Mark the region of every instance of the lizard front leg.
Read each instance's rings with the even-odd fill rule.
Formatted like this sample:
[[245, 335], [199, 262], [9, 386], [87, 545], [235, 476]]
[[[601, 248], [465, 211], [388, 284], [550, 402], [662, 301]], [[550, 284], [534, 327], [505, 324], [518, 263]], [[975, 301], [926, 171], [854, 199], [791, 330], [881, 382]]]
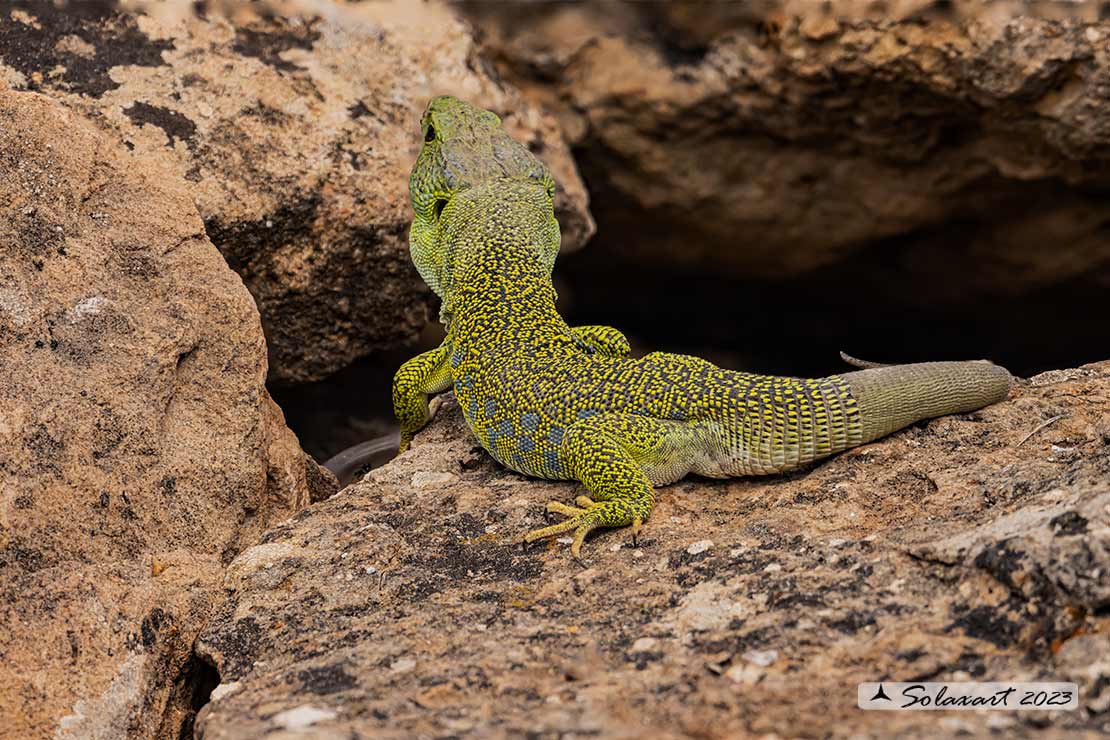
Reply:
[[426, 424], [429, 418], [428, 395], [446, 391], [451, 387], [453, 380], [448, 359], [449, 347], [446, 341], [438, 347], [420, 354], [402, 364], [394, 376], [392, 395], [395, 416], [402, 428], [398, 454], [407, 450], [416, 432]]
[[570, 328], [573, 334], [597, 354], [604, 357], [621, 358], [627, 357], [630, 353], [630, 345], [624, 334], [615, 328], [602, 325], [586, 325]]
[[632, 526], [634, 537], [652, 510], [654, 503], [653, 481], [659, 483], [670, 482], [683, 476], [690, 466], [682, 462], [688, 458], [695, 434], [693, 427], [683, 423], [630, 414], [609, 414], [580, 420], [569, 427], [563, 439], [561, 450], [566, 469], [585, 485], [591, 496], [576, 498], [577, 508], [552, 501], [546, 511], [567, 516], [566, 521], [527, 533], [524, 539], [529, 542], [573, 531], [572, 555], [577, 558], [586, 535], [598, 527]]

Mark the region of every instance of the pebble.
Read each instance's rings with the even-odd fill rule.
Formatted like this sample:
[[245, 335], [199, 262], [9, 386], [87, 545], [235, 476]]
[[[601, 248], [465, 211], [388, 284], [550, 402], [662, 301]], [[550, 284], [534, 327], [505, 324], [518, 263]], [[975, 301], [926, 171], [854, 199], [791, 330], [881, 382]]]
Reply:
[[412, 671], [416, 666], [416, 661], [411, 658], [401, 658], [393, 662], [390, 668], [391, 672], [396, 673], [402, 673]]
[[649, 652], [657, 646], [658, 640], [651, 637], [643, 637], [636, 640], [631, 647], [631, 652], [636, 653]]
[[319, 722], [335, 719], [338, 715], [330, 709], [322, 709], [305, 704], [292, 709], [281, 712], [273, 716], [272, 721], [280, 727], [287, 730], [295, 730], [309, 727]]
[[691, 555], [696, 555], [705, 552], [714, 546], [714, 542], [711, 540], [701, 540], [691, 544], [687, 547], [686, 552]]
[[230, 681], [232, 682], [221, 683], [213, 689], [210, 695], [210, 701], [216, 701], [233, 692], [239, 688], [240, 684], [238, 681]]
[[766, 671], [762, 668], [753, 664], [747, 663], [740, 663], [732, 666], [726, 672], [725, 676], [736, 684], [752, 685], [757, 683], [765, 677]]
[[750, 650], [742, 654], [743, 659], [748, 662], [756, 665], [765, 667], [774, 663], [778, 658], [778, 650], [768, 650], [762, 651]]

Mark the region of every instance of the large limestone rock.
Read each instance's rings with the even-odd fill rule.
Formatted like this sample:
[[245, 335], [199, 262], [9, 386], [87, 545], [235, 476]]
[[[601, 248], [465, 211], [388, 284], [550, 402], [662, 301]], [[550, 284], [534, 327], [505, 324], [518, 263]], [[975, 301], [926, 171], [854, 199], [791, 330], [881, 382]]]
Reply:
[[792, 277], [824, 267], [850, 265], [844, 276], [823, 289], [869, 291], [900, 301], [969, 303], [986, 295], [1018, 295], [1083, 279], [1106, 287], [1110, 209], [1099, 190], [1109, 184], [1110, 133], [1106, 91], [1110, 83], [1110, 23], [1098, 20], [1097, 3], [938, 3], [915, 0], [887, 3], [840, 0], [830, 3], [801, 2], [513, 5], [468, 2], [465, 7], [482, 31], [485, 48], [508, 77], [558, 113], [593, 193], [601, 250], [639, 266], [646, 261], [698, 271], [762, 278]]
[[[420, 144], [418, 118], [431, 95], [450, 92], [505, 114], [506, 126], [551, 166], [561, 187], [557, 208], [568, 251], [580, 247], [594, 231], [586, 194], [556, 123], [492, 76], [472, 41], [468, 28], [440, 5], [403, 2], [343, 3], [284, 3], [285, 16], [254, 19], [244, 3], [212, 3], [209, 17], [196, 17], [192, 3], [135, 3], [149, 14], [105, 11], [106, 3], [73, 3], [59, 10], [50, 1], [26, 5], [0, 16], [0, 85], [43, 91], [95, 120], [134, 150], [188, 181], [210, 237], [244, 281], [259, 305], [270, 350], [271, 381], [296, 382], [320, 378], [370, 351], [410, 343], [427, 321], [429, 296], [407, 257], [408, 173]], [[214, 11], [227, 7], [242, 10], [230, 20]]]
[[[1110, 550], [1110, 363], [1045, 374], [1017, 386], [1007, 401], [978, 412], [924, 423], [793, 475], [726, 482], [688, 481], [661, 490], [656, 511], [634, 547], [626, 529], [591, 537], [578, 564], [561, 544], [521, 548], [520, 534], [543, 523], [546, 499], [572, 500], [577, 485], [527, 480], [498, 468], [472, 441], [453, 402], [447, 402], [410, 452], [263, 537], [230, 565], [225, 583], [233, 595], [198, 642], [198, 652], [217, 667], [222, 681], [197, 721], [203, 740], [244, 737], [461, 736], [742, 737], [746, 736], [929, 737], [994, 733], [1056, 736], [1106, 732], [1110, 706], [1110, 641], [1106, 640]], [[856, 682], [872, 680], [1065, 680], [1081, 685], [1082, 708], [1070, 713], [1006, 715], [860, 712], [855, 706]]]
[[174, 737], [188, 720], [205, 671], [190, 656], [200, 626], [221, 600], [222, 566], [271, 526], [330, 491], [326, 477], [304, 453], [265, 390], [266, 352], [257, 311], [242, 283], [210, 243], [185, 182], [97, 130], [80, 115], [36, 93], [0, 92], [0, 625], [0, 736], [77, 738]]

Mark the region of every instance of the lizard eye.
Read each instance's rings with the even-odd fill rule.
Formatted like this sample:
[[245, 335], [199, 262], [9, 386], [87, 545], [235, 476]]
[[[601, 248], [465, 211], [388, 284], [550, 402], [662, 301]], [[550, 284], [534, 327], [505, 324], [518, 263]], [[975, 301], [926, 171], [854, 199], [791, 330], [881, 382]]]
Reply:
[[425, 133], [424, 140], [426, 142], [431, 142], [435, 140], [435, 131], [433, 126], [429, 125]]

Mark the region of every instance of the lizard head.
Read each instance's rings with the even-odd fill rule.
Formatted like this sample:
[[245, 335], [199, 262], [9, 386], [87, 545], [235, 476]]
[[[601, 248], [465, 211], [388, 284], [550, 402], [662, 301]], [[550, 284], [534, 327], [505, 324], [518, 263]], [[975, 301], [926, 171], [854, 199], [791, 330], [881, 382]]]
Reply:
[[409, 187], [414, 218], [410, 231], [410, 250], [413, 261], [423, 279], [443, 301], [441, 320], [450, 315], [454, 242], [446, 236], [456, 203], [463, 193], [507, 180], [531, 182], [546, 195], [545, 209], [548, 215], [537, 239], [540, 260], [549, 275], [559, 248], [559, 233], [553, 210], [555, 183], [549, 171], [527, 148], [516, 141], [504, 130], [498, 115], [450, 96], [438, 96], [430, 101], [421, 120], [422, 147], [411, 173]]

